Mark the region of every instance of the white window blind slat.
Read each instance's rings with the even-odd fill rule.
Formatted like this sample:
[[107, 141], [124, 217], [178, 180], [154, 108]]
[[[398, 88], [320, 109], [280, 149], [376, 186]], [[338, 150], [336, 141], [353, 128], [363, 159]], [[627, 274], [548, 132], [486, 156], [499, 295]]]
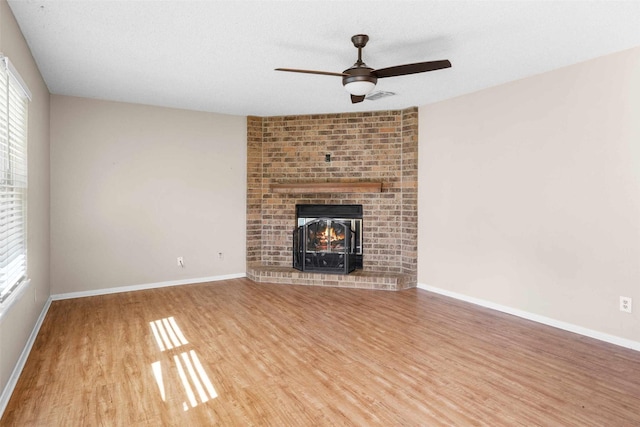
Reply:
[[27, 185], [27, 123], [28, 101], [31, 95], [26, 86], [7, 58], [0, 54], [0, 303], [4, 302], [13, 291], [25, 280], [27, 271], [27, 223], [26, 219]]

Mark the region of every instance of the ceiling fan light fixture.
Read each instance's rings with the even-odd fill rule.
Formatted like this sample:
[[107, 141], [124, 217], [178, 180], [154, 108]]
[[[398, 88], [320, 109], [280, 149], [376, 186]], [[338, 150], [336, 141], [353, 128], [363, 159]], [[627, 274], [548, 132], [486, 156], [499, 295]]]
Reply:
[[361, 96], [366, 95], [372, 91], [376, 86], [374, 82], [361, 80], [359, 81], [354, 81], [344, 84], [344, 88], [352, 95]]
[[374, 73], [374, 70], [363, 64], [359, 66], [357, 65], [343, 72], [346, 74], [342, 81], [344, 87], [351, 95], [358, 96], [364, 96], [371, 92], [375, 87], [377, 82], [377, 78]]

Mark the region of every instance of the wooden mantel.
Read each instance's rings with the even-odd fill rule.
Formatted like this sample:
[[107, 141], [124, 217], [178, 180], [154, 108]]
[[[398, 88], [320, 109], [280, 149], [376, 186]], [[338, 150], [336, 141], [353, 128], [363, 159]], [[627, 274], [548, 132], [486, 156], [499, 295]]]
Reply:
[[342, 193], [378, 193], [382, 191], [382, 182], [317, 182], [311, 183], [308, 182], [304, 183], [275, 183], [270, 185], [271, 193], [298, 194]]

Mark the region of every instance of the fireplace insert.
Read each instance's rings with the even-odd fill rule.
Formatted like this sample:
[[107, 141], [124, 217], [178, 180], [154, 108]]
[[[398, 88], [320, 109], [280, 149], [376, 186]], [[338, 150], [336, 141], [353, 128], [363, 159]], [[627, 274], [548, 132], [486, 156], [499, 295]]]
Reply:
[[362, 268], [362, 205], [296, 205], [297, 228], [293, 231], [293, 267], [302, 271], [314, 271], [328, 273], [347, 274], [358, 268]]

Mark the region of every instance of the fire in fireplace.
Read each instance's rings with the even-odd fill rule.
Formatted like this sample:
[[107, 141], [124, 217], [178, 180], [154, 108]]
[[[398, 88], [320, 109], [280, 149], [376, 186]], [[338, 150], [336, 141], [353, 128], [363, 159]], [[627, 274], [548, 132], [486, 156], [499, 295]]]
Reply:
[[297, 228], [293, 231], [293, 267], [302, 271], [315, 271], [329, 273], [347, 274], [357, 268], [362, 268], [362, 205], [296, 205]]

